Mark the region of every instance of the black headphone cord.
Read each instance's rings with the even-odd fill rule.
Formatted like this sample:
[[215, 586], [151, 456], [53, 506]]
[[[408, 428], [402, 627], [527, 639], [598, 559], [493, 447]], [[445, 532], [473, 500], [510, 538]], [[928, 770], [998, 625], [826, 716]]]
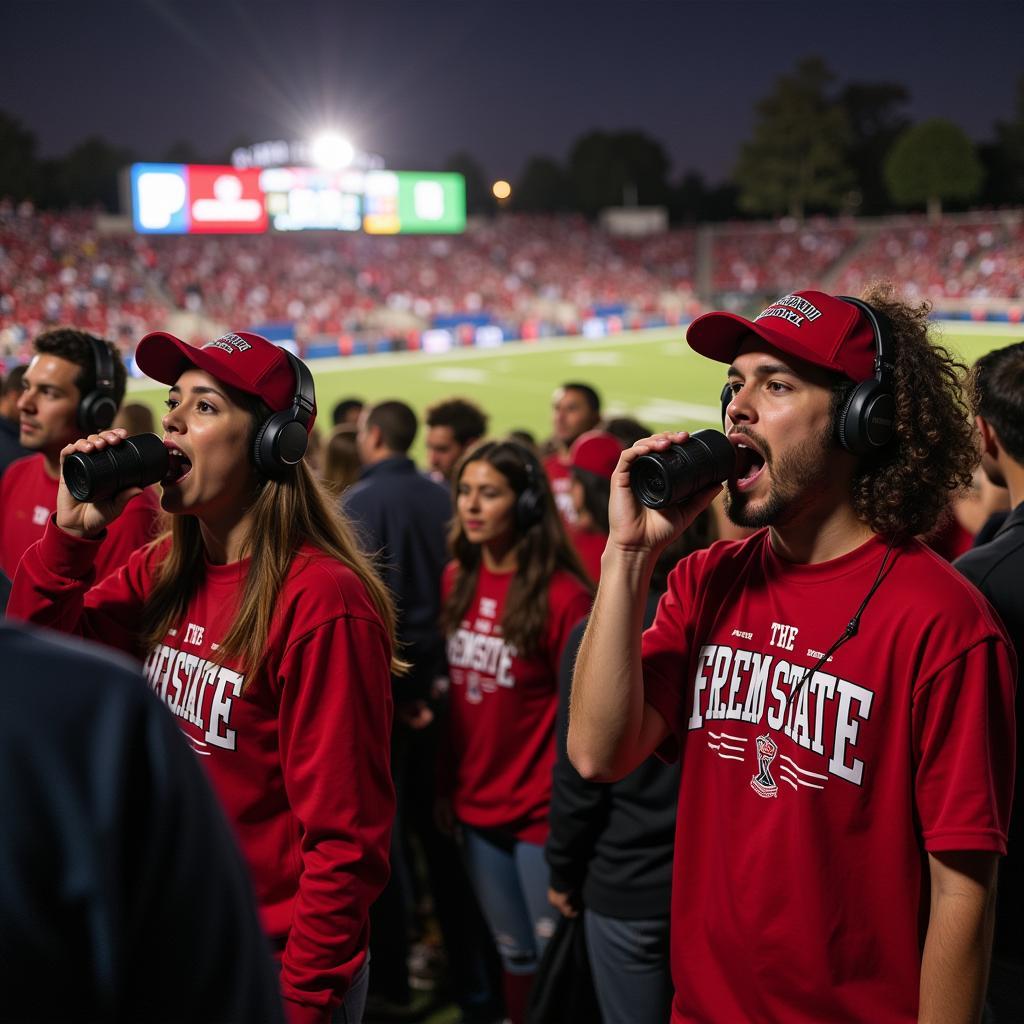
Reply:
[[828, 649], [811, 668], [807, 669], [786, 700], [786, 717], [789, 713], [790, 702], [797, 696], [804, 685], [831, 657], [834, 653], [859, 631], [860, 620], [870, 600], [882, 582], [896, 541], [895, 536], [889, 541], [877, 574], [872, 585], [844, 630]]

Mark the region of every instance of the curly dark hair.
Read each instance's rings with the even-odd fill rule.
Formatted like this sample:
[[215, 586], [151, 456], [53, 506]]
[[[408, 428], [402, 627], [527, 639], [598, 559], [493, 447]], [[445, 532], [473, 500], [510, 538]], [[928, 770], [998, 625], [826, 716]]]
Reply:
[[487, 431], [488, 417], [479, 406], [467, 399], [456, 397], [439, 401], [428, 407], [425, 416], [426, 426], [430, 428], [442, 426], [450, 427], [456, 442], [460, 445], [466, 445], [484, 436]]
[[[875, 532], [899, 538], [928, 533], [938, 524], [955, 494], [968, 488], [979, 459], [973, 422], [973, 384], [967, 367], [951, 351], [929, 339], [929, 303], [913, 306], [899, 300], [891, 283], [874, 284], [861, 298], [890, 318], [894, 342], [895, 438], [885, 449], [860, 461], [851, 484], [854, 510]], [[832, 399], [833, 424], [854, 385], [845, 379], [834, 387]]]

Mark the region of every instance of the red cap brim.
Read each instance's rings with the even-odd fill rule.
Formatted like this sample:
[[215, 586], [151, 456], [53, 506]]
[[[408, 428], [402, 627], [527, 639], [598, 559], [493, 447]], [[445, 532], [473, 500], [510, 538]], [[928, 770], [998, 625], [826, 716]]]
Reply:
[[205, 350], [188, 344], [167, 332], [150, 332], [143, 337], [136, 348], [135, 362], [148, 377], [173, 387], [184, 371], [194, 368], [199, 369], [228, 385], [245, 393], [258, 395], [251, 381], [241, 379], [222, 361], [212, 357]]
[[733, 362], [743, 341], [748, 335], [753, 334], [782, 352], [803, 360], [811, 364], [846, 374], [844, 367], [832, 360], [826, 360], [819, 352], [810, 350], [789, 337], [764, 324], [746, 319], [736, 314], [716, 311], [707, 313], [695, 319], [689, 326], [686, 333], [686, 341], [694, 351], [711, 359], [728, 364]]

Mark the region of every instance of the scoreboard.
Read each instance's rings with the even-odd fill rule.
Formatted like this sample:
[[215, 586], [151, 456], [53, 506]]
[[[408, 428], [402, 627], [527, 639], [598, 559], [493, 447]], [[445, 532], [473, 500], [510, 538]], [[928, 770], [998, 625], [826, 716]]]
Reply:
[[231, 166], [143, 163], [132, 165], [129, 176], [133, 224], [138, 233], [188, 234], [201, 233], [256, 233], [305, 230], [362, 231], [373, 234], [428, 233], [460, 233], [466, 229], [465, 182], [461, 174], [379, 170], [323, 170], [312, 167], [235, 168]]

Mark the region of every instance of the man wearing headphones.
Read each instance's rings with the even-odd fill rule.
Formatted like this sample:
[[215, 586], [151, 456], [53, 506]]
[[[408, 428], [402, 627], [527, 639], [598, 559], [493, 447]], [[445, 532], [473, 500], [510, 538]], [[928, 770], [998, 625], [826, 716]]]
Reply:
[[[39, 335], [34, 342], [35, 355], [25, 372], [18, 404], [21, 445], [35, 453], [12, 464], [0, 480], [0, 570], [12, 579], [23, 552], [42, 537], [46, 523], [55, 510], [60, 472], [60, 453], [63, 447], [79, 438], [109, 427], [125, 393], [126, 372], [116, 348], [109, 342], [75, 329], [61, 328]], [[130, 501], [122, 516], [111, 525], [97, 560], [97, 579], [101, 579], [124, 563], [131, 552], [153, 538], [160, 505], [152, 488]]]
[[657, 511], [641, 507], [630, 489], [630, 467], [637, 457], [685, 440], [686, 434], [665, 433], [641, 441], [623, 454], [612, 481], [609, 543], [603, 559], [601, 585], [575, 674], [568, 743], [571, 760], [586, 779], [621, 779], [653, 752], [681, 761], [672, 904], [673, 1024], [747, 1020], [900, 1022], [977, 1020], [986, 984], [997, 859], [1005, 851], [1014, 762], [1014, 658], [1004, 630], [983, 598], [917, 541], [947, 505], [950, 488], [967, 486], [977, 455], [961, 388], [964, 368], [928, 339], [927, 308], [906, 306], [881, 287], [864, 303], [807, 290], [782, 297], [753, 320], [711, 312], [690, 325], [686, 340], [697, 352], [728, 365], [724, 428], [736, 449], [736, 468], [728, 483], [729, 518], [758, 532], [688, 556], [672, 573], [653, 625], [641, 638], [641, 612], [657, 554], [716, 496], [717, 485], [684, 504]]

